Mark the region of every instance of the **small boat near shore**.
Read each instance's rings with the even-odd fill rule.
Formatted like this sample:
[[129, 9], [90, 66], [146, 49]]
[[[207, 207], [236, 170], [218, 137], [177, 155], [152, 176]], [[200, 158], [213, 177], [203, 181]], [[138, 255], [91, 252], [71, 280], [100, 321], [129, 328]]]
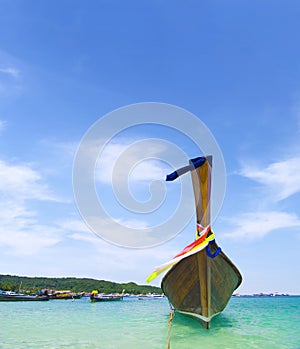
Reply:
[[156, 294], [149, 294], [145, 295], [140, 295], [138, 296], [138, 300], [155, 300], [164, 299], [164, 295]]
[[49, 294], [49, 298], [52, 299], [63, 299], [68, 300], [66, 299], [71, 299], [73, 300], [82, 298], [83, 294], [84, 293], [74, 293], [69, 290], [65, 290], [61, 291], [56, 291], [52, 293]]
[[0, 290], [0, 301], [48, 301], [49, 299], [50, 298], [46, 295], [27, 295], [10, 291], [4, 291]]
[[99, 294], [97, 290], [95, 290], [91, 292], [90, 299], [91, 302], [104, 302], [115, 301], [119, 301], [123, 300], [124, 295], [124, 291], [120, 294]]

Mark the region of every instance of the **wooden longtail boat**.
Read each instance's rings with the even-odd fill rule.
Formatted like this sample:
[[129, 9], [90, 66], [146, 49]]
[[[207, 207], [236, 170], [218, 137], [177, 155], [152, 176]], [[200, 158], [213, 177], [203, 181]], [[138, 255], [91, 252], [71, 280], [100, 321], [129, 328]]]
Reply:
[[[242, 281], [242, 276], [236, 267], [218, 246], [215, 241], [213, 232], [210, 227], [210, 206], [211, 184], [212, 156], [207, 156], [190, 160], [190, 165], [182, 168], [167, 176], [167, 180], [172, 180], [176, 178], [187, 171], [191, 171], [196, 206], [197, 228], [197, 234], [196, 241], [188, 246], [167, 265], [172, 265], [172, 267], [163, 278], [161, 283], [161, 287], [164, 293], [168, 298], [173, 307], [179, 312], [203, 321], [207, 329], [209, 328], [211, 319], [224, 310], [234, 290], [238, 288]], [[149, 277], [150, 280], [162, 271], [155, 270], [155, 276]], [[199, 242], [198, 247], [194, 247]], [[159, 270], [167, 269], [164, 267]]]
[[65, 290], [67, 291], [56, 291], [50, 294], [49, 293], [49, 298], [52, 299], [66, 299], [64, 300], [73, 299], [78, 299], [82, 298], [83, 294], [84, 293], [74, 293], [69, 290]]
[[90, 298], [91, 302], [103, 302], [114, 301], [118, 301], [123, 300], [123, 296], [111, 295], [91, 295]]
[[93, 302], [101, 302], [118, 301], [123, 300], [124, 293], [124, 289], [123, 292], [120, 294], [109, 294], [111, 295], [103, 294], [99, 294], [97, 290], [93, 290], [90, 296], [90, 301]]

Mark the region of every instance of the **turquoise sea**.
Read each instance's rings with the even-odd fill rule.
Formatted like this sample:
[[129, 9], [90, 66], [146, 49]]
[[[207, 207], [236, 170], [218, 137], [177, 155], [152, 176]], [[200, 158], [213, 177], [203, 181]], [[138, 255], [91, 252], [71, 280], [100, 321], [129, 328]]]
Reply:
[[[73, 301], [69, 300], [51, 300], [47, 302], [0, 302], [0, 349], [34, 348], [111, 349], [167, 349], [168, 331], [169, 305], [167, 299], [159, 300], [139, 300], [135, 298], [126, 298], [121, 302], [91, 303], [88, 298]], [[236, 349], [300, 349], [300, 297], [233, 297], [224, 312], [212, 320], [211, 329], [206, 330], [197, 322], [177, 313], [174, 318], [171, 330], [170, 349]]]

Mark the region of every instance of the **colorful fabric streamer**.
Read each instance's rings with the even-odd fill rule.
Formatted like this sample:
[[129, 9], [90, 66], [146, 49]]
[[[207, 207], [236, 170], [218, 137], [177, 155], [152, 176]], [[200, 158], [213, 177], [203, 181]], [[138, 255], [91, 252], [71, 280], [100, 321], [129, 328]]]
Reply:
[[202, 250], [208, 246], [209, 242], [213, 241], [215, 239], [213, 231], [209, 236], [207, 236], [210, 231], [211, 231], [211, 227], [207, 226], [201, 233], [201, 234], [199, 238], [188, 245], [179, 253], [177, 255], [167, 262], [158, 267], [150, 274], [146, 280], [148, 282], [152, 281], [154, 279], [163, 272], [167, 270], [171, 267], [176, 264], [183, 259], [198, 252]]

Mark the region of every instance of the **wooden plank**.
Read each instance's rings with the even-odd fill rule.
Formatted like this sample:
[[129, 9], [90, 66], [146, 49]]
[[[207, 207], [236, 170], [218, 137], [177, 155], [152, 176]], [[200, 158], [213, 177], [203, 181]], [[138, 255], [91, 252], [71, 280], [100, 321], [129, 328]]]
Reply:
[[211, 157], [207, 157], [207, 161], [198, 169], [198, 175], [200, 179], [200, 188], [202, 204], [202, 211], [201, 215], [197, 216], [197, 220], [200, 220], [201, 224], [205, 227], [210, 224], [210, 208], [211, 186]]
[[196, 169], [191, 172], [194, 194], [196, 210], [197, 222], [198, 223], [205, 227], [210, 224], [210, 207], [211, 185], [211, 179], [212, 157], [207, 155], [207, 161], [203, 165]]
[[197, 254], [198, 264], [198, 268], [200, 288], [200, 299], [201, 303], [202, 315], [203, 316], [209, 319], [211, 315], [211, 274], [210, 261], [207, 257], [206, 254], [206, 250], [202, 251]]
[[[211, 183], [211, 175], [212, 157], [206, 157], [207, 161], [201, 166], [191, 172], [195, 199], [196, 209], [197, 223], [205, 227], [210, 224], [210, 205]], [[208, 258], [205, 250], [204, 250], [197, 254], [198, 269], [200, 289], [200, 299], [202, 310], [202, 316], [209, 319], [211, 315], [211, 267], [209, 258]], [[209, 320], [206, 324], [206, 328], [209, 328]]]

